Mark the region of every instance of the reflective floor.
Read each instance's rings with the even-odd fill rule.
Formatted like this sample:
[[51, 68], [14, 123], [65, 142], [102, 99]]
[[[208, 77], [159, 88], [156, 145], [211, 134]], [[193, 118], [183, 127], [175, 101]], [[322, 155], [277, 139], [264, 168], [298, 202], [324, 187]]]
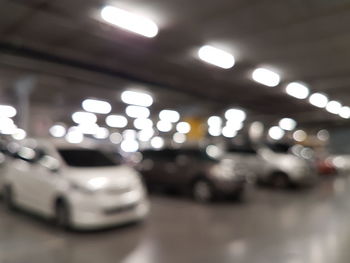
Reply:
[[111, 262], [134, 263], [194, 262], [203, 263], [207, 262], [292, 263], [348, 263], [350, 259], [350, 178], [340, 177], [336, 179], [323, 179], [316, 188], [300, 191], [274, 191], [267, 189], [251, 189], [244, 204], [228, 202], [210, 205], [199, 205], [183, 198], [164, 196], [152, 197], [152, 212], [148, 220], [142, 224], [126, 226], [104, 231], [89, 233], [63, 233], [44, 221], [21, 212], [9, 213], [0, 204], [0, 263], [11, 263], [70, 262], [81, 263]]

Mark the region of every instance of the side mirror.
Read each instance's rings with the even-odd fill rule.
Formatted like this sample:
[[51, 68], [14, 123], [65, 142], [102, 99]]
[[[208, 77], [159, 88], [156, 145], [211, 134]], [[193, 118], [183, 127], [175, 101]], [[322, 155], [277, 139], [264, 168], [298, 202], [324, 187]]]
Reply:
[[39, 160], [39, 164], [46, 168], [52, 172], [55, 173], [59, 172], [60, 168], [60, 163], [57, 159], [47, 155], [45, 155]]

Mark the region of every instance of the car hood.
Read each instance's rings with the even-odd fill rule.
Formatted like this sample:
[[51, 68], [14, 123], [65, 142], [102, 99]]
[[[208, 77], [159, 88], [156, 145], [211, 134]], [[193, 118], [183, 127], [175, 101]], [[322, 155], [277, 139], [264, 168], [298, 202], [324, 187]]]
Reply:
[[276, 153], [272, 151], [268, 150], [260, 150], [259, 153], [263, 159], [277, 167], [293, 167], [306, 166], [306, 161], [292, 154], [288, 153], [284, 154], [285, 153]]
[[122, 166], [104, 167], [99, 167], [77, 168], [69, 167], [66, 171], [66, 175], [70, 181], [81, 186], [91, 189], [96, 190], [103, 188], [127, 188], [131, 186], [140, 182], [140, 178], [135, 170], [127, 166], [121, 165]]

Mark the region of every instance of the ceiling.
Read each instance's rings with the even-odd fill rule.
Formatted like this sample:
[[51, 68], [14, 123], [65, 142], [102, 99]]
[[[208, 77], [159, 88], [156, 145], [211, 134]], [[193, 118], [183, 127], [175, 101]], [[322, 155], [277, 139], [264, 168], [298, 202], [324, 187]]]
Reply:
[[[154, 107], [177, 107], [190, 114], [218, 113], [231, 106], [241, 106], [256, 117], [266, 118], [293, 117], [302, 123], [312, 125], [324, 125], [328, 123], [343, 123], [347, 121], [287, 95], [283, 91], [287, 83], [293, 81], [304, 81], [311, 90], [325, 92], [332, 99], [339, 100], [345, 105], [350, 105], [350, 95], [347, 91], [350, 85], [350, 36], [348, 28], [350, 21], [350, 0], [199, 0], [138, 0], [118, 1], [94, 0], [0, 0], [1, 11], [0, 22], [0, 81], [3, 98], [13, 98], [15, 81], [29, 74], [36, 77], [36, 89], [32, 96], [34, 104], [45, 111], [53, 111], [56, 117], [75, 109], [86, 96], [95, 97], [114, 98], [117, 105], [119, 92], [130, 86], [142, 86], [157, 95], [158, 104]], [[159, 34], [152, 40], [118, 29], [101, 21], [98, 13], [105, 4], [112, 4], [146, 14], [159, 25]], [[231, 70], [223, 70], [203, 63], [196, 58], [195, 53], [199, 46], [210, 43], [231, 52], [236, 56], [236, 64]], [[251, 71], [258, 66], [268, 67], [281, 74], [282, 82], [278, 87], [270, 88], [254, 83], [250, 77]]]

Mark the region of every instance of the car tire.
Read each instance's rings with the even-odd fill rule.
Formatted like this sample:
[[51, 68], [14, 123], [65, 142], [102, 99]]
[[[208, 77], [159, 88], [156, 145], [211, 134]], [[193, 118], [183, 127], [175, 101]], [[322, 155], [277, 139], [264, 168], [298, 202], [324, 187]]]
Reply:
[[55, 207], [55, 222], [58, 227], [65, 229], [69, 229], [71, 225], [70, 209], [69, 208], [68, 204], [64, 201], [58, 201]]
[[195, 200], [202, 203], [206, 203], [210, 202], [214, 200], [214, 190], [212, 184], [207, 180], [203, 179], [199, 179], [194, 182], [192, 188], [192, 195]]
[[288, 175], [287, 175], [283, 173], [275, 173], [272, 175], [271, 182], [272, 186], [276, 188], [282, 189], [286, 189], [287, 188], [291, 185]]
[[3, 200], [5, 205], [7, 209], [12, 210], [16, 209], [15, 208], [15, 205], [13, 197], [13, 191], [11, 186], [5, 186], [3, 192]]

